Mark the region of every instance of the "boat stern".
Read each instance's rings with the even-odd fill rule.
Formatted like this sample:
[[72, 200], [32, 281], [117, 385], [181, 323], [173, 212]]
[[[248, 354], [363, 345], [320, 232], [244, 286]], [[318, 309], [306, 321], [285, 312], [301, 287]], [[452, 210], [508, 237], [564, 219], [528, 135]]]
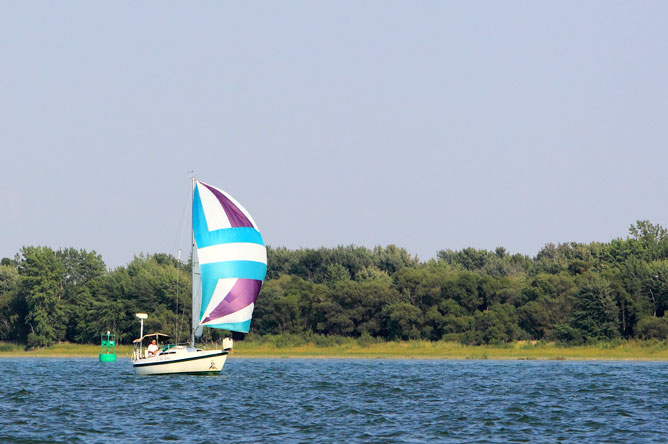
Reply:
[[230, 351], [233, 347], [233, 340], [230, 338], [224, 338], [222, 342], [222, 346], [223, 350]]

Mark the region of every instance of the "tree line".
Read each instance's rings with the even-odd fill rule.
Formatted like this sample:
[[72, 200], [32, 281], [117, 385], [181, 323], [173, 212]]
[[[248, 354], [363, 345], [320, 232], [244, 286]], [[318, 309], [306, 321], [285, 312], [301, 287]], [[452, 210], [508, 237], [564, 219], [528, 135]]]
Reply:
[[[419, 339], [457, 341], [468, 344], [491, 344], [522, 340], [546, 340], [573, 344], [620, 339], [668, 339], [668, 285], [668, 233], [662, 226], [640, 220], [629, 228], [629, 237], [608, 242], [546, 244], [535, 257], [508, 253], [502, 246], [493, 251], [472, 249], [438, 251], [436, 259], [424, 262], [395, 245], [370, 249], [356, 246], [295, 250], [268, 247], [268, 274], [257, 301], [251, 329], [254, 335], [283, 334], [338, 336], [392, 340]], [[189, 266], [166, 254], [138, 255], [128, 265], [108, 270], [99, 254], [71, 248], [56, 250], [43, 246], [26, 246], [13, 258], [3, 258], [0, 263], [0, 340], [23, 343], [28, 347], [43, 347], [59, 341], [83, 343], [98, 342], [100, 333], [110, 330], [118, 335], [120, 342], [128, 343], [139, 335], [139, 325], [133, 314], [146, 311], [145, 331], [162, 331], [184, 342], [189, 337], [191, 276]], [[211, 340], [225, 333], [205, 329]]]

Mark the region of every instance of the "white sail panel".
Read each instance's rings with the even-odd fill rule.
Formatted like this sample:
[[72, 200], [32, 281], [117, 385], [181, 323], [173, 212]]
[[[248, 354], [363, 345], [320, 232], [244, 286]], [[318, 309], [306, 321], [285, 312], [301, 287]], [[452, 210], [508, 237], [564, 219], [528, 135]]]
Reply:
[[203, 210], [209, 232], [220, 229], [229, 228], [232, 226], [223, 208], [220, 204], [218, 198], [206, 187], [198, 187]]
[[267, 260], [266, 249], [264, 245], [252, 243], [229, 243], [211, 246], [198, 249], [199, 258], [200, 264], [206, 264], [215, 262], [232, 261], [236, 261], [240, 260], [261, 262], [266, 264]]

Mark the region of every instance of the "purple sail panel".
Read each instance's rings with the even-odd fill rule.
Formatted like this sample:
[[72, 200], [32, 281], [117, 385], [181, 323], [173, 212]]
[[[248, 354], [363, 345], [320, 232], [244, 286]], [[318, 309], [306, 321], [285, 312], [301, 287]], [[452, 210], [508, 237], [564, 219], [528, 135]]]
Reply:
[[239, 278], [226, 297], [222, 301], [201, 323], [205, 323], [240, 310], [255, 302], [262, 285], [262, 281], [251, 279], [245, 279]]
[[198, 182], [213, 193], [219, 201], [227, 216], [232, 228], [241, 227], [249, 227], [253, 228], [252, 224], [242, 211], [222, 193], [217, 189], [202, 182]]

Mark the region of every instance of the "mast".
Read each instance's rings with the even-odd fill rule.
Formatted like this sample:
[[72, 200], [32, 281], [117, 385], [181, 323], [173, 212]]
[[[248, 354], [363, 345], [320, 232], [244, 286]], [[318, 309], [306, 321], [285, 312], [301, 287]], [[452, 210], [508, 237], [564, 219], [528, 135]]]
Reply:
[[[194, 228], [192, 225], [192, 214], [191, 216], [191, 263], [192, 285], [192, 302], [191, 306], [192, 312], [191, 318], [192, 316], [193, 321], [191, 325], [191, 338], [190, 343], [193, 348], [195, 347], [195, 327], [194, 323], [195, 313], [195, 308], [194, 304], [196, 295], [195, 294], [195, 269], [196, 271], [195, 262], [195, 255], [194, 257], [195, 245]], [[192, 188], [191, 199], [191, 206], [194, 205], [195, 179], [194, 173], [191, 171], [191, 184]]]

